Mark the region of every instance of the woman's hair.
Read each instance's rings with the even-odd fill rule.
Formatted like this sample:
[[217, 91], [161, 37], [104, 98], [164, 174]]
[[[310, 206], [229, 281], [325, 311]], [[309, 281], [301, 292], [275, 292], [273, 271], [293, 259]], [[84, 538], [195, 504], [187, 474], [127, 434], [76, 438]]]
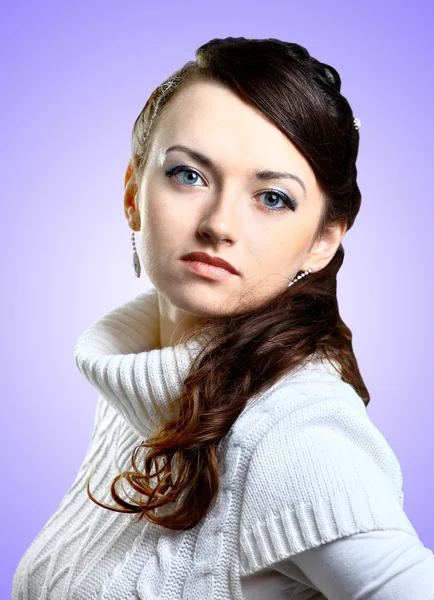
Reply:
[[[268, 388], [282, 376], [317, 354], [337, 364], [341, 379], [351, 385], [367, 407], [370, 397], [359, 370], [352, 346], [352, 333], [340, 317], [336, 294], [337, 274], [344, 260], [344, 250], [341, 243], [331, 261], [322, 269], [299, 280], [264, 306], [243, 314], [208, 318], [183, 335], [181, 343], [199, 334], [211, 335], [213, 343], [198, 354], [184, 383], [185, 393], [175, 399], [178, 417], [164, 423], [154, 434], [134, 450], [132, 460], [134, 471], [121, 473], [112, 480], [111, 489], [112, 498], [126, 510], [109, 507], [95, 500], [88, 489], [88, 496], [99, 505], [117, 512], [138, 513], [152, 522], [173, 530], [187, 530], [196, 525], [214, 504], [219, 484], [218, 452], [219, 444], [243, 410], [249, 398]], [[359, 132], [354, 126], [352, 110], [346, 98], [340, 93], [341, 78], [334, 68], [315, 59], [300, 45], [275, 39], [215, 38], [196, 49], [196, 60], [188, 62], [153, 91], [134, 124], [132, 135], [132, 161], [139, 186], [145, 168], [153, 133], [160, 119], [164, 119], [164, 107], [189, 80], [221, 82], [250, 105], [258, 109], [287, 136], [310, 164], [325, 200], [324, 209], [314, 239], [319, 239], [330, 223], [342, 220], [350, 230], [360, 207], [361, 195], [356, 179]], [[123, 477], [147, 501], [127, 502], [116, 492], [115, 483]], [[147, 448], [141, 471], [137, 464], [137, 453], [143, 447]]]

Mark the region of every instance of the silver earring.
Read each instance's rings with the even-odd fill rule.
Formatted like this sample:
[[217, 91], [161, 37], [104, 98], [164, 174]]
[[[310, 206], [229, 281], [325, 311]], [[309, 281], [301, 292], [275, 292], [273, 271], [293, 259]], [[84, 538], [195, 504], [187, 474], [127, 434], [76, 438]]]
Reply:
[[141, 267], [138, 254], [136, 250], [134, 231], [132, 233], [133, 255], [133, 264], [135, 275], [140, 278], [141, 271]]
[[293, 281], [286, 287], [289, 287], [295, 283], [298, 280], [304, 277], [310, 273], [313, 269], [313, 266], [309, 266], [311, 267], [306, 271], [294, 278]]

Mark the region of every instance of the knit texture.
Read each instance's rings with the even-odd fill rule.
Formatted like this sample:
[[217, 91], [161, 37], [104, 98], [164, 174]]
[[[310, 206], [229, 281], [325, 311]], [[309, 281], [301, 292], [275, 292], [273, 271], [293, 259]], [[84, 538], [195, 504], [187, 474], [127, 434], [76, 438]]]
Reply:
[[135, 448], [165, 420], [174, 416], [169, 401], [180, 395], [193, 358], [208, 340], [203, 336], [184, 344], [160, 349], [158, 297], [154, 287], [114, 309], [85, 330], [76, 343], [73, 356], [80, 373], [98, 390], [93, 434], [83, 462], [72, 485], [54, 513], [23, 555], [14, 575], [12, 600], [95, 600], [172, 599], [203, 600], [243, 599], [242, 579], [294, 554], [347, 535], [378, 529], [398, 529], [418, 536], [403, 509], [402, 473], [397, 459], [384, 437], [369, 419], [366, 408], [351, 386], [341, 380], [335, 368], [324, 359], [314, 358], [286, 375], [262, 393], [252, 397], [220, 446], [220, 486], [215, 505], [201, 522], [188, 531], [170, 531], [144, 520], [137, 522], [137, 516], [108, 511], [87, 498], [87, 480], [94, 465], [89, 489], [98, 500], [115, 507], [109, 490], [112, 479], [121, 472], [132, 468], [131, 456]]

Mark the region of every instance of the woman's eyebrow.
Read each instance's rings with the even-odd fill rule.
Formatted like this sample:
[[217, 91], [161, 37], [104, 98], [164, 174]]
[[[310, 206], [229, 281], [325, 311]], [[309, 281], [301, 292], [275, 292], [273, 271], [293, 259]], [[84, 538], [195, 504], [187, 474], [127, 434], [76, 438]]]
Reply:
[[[178, 144], [169, 147], [165, 152], [166, 154], [174, 150], [182, 151], [188, 154], [202, 164], [220, 174], [222, 174], [222, 169], [213, 162], [210, 158], [199, 152], [184, 145]], [[297, 176], [291, 173], [283, 171], [262, 170], [254, 172], [254, 176], [259, 180], [284, 179], [290, 179], [298, 182], [303, 189], [305, 196], [306, 194], [306, 187], [303, 181]]]

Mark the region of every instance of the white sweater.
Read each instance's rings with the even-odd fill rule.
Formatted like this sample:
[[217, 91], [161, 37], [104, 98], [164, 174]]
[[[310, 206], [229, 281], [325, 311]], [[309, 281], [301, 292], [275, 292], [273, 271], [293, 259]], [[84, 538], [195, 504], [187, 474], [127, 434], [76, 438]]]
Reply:
[[382, 529], [384, 534], [398, 533], [425, 559], [418, 572], [419, 590], [426, 594], [411, 595], [410, 581], [393, 600], [434, 598], [433, 558], [432, 552], [423, 547], [403, 508], [402, 473], [396, 456], [381, 433], [370, 420], [362, 400], [327, 361], [312, 360], [251, 399], [220, 445], [220, 486], [216, 504], [199, 524], [187, 531], [171, 531], [131, 515], [109, 511], [89, 500], [86, 490], [87, 479], [94, 464], [89, 490], [100, 501], [115, 507], [109, 489], [113, 476], [132, 468], [131, 457], [134, 449], [153, 432], [156, 426], [170, 417], [167, 400], [179, 395], [193, 358], [206, 341], [203, 337], [180, 346], [159, 348], [158, 296], [154, 287], [107, 313], [83, 332], [76, 343], [73, 356], [81, 373], [98, 391], [94, 430], [84, 461], [73, 483], [57, 509], [23, 555], [13, 579], [13, 600], [106, 600], [161, 599], [215, 600], [261, 598], [258, 590], [267, 591], [267, 600], [282, 598], [306, 600], [325, 598], [363, 600], [374, 598], [389, 599], [387, 595], [357, 595], [349, 590], [349, 579], [335, 574], [333, 586], [320, 572], [320, 562], [311, 560], [315, 553], [337, 548], [347, 540], [354, 543], [346, 553], [350, 566], [345, 568], [358, 570], [357, 540], [373, 539]]

